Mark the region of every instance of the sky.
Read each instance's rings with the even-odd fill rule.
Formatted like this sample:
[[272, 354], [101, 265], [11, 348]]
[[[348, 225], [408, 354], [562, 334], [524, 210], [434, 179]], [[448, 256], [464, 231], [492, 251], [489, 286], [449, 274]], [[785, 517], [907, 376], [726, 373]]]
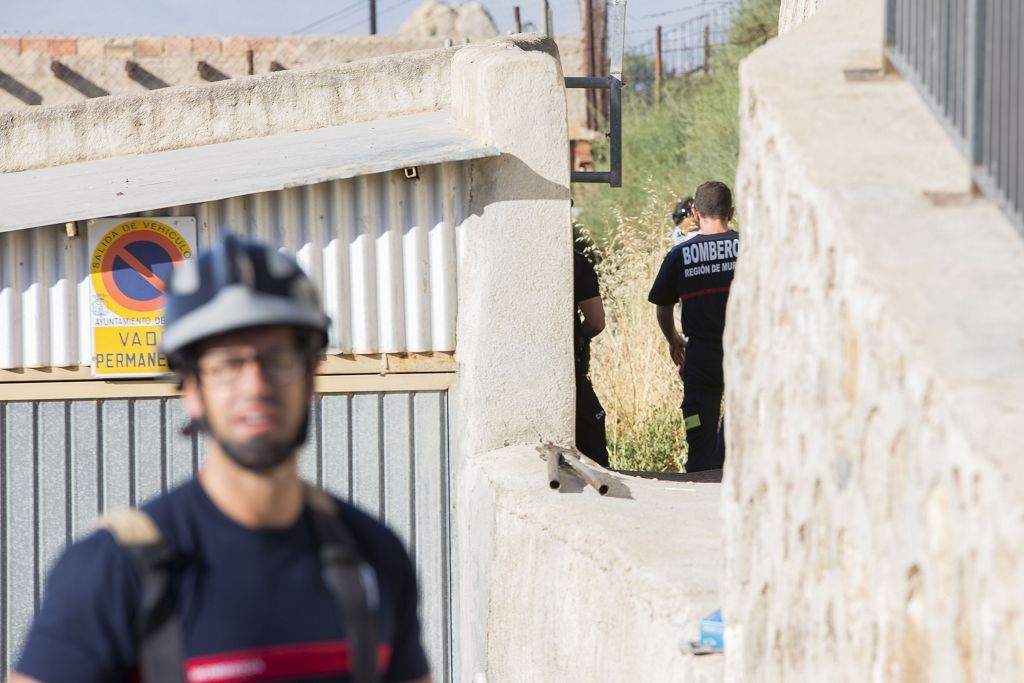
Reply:
[[[289, 35], [327, 18], [303, 34], [364, 34], [368, 32], [368, 0], [0, 0], [0, 34], [84, 35]], [[709, 6], [721, 4], [721, 0], [627, 0], [627, 45], [651, 39], [656, 24], [670, 26], [700, 15]], [[523, 24], [533, 23], [539, 31], [543, 29], [542, 0], [482, 0], [481, 4], [489, 11], [500, 32], [507, 33], [513, 29], [513, 7], [519, 5]], [[418, 7], [422, 0], [377, 0], [378, 33], [396, 34], [402, 22]], [[555, 33], [574, 33], [579, 31], [578, 0], [551, 0]]]

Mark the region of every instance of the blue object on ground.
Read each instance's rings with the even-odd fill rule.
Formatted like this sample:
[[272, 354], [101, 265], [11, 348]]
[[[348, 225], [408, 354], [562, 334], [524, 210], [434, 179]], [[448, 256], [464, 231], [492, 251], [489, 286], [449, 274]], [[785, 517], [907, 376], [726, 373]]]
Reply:
[[704, 618], [700, 623], [700, 644], [706, 649], [719, 652], [723, 651], [724, 641], [724, 628], [720, 608]]

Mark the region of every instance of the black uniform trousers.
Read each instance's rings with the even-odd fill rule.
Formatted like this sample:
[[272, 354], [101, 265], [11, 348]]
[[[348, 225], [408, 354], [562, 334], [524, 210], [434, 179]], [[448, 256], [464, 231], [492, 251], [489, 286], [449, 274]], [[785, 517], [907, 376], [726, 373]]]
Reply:
[[686, 352], [686, 360], [683, 371], [683, 392], [682, 411], [688, 449], [686, 471], [691, 472], [723, 468], [725, 455], [724, 430], [719, 428], [724, 385], [722, 374], [722, 344], [691, 339]]
[[605, 412], [594, 390], [592, 383], [588, 376], [576, 373], [576, 407], [575, 422], [576, 444], [579, 451], [583, 453], [602, 466], [607, 468], [609, 464], [609, 457], [607, 449], [605, 425]]

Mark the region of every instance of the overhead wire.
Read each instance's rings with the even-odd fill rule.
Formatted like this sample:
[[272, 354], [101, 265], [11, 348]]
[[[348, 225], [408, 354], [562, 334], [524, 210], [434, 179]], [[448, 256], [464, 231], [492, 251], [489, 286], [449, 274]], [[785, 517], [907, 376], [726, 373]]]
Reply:
[[[378, 17], [379, 17], [413, 1], [411, 0], [400, 0], [400, 1], [378, 12]], [[338, 31], [338, 33], [343, 34], [368, 22], [368, 16]]]
[[716, 0], [712, 1], [706, 0], [702, 0], [702, 2], [670, 10], [662, 11], [638, 16], [633, 18], [638, 20], [670, 15], [692, 10], [696, 9], [711, 8], [716, 6], [736, 4], [736, 0]]
[[341, 9], [328, 14], [300, 28], [293, 31], [291, 35], [296, 35], [304, 33], [309, 30], [326, 23], [345, 14], [350, 13], [359, 7], [364, 6], [364, 0], [356, 0], [356, 2], [346, 6]]

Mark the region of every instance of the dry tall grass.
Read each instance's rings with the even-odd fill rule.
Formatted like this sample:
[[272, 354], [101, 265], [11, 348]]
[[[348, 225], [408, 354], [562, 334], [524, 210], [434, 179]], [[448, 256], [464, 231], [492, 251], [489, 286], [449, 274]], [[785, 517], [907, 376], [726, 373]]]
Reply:
[[607, 414], [606, 423], [611, 463], [614, 468], [634, 470], [681, 471], [685, 458], [685, 435], [680, 414], [681, 382], [656, 321], [655, 307], [647, 301], [647, 294], [665, 255], [672, 245], [671, 231], [667, 228], [663, 203], [654, 190], [648, 190], [646, 206], [639, 216], [618, 216], [619, 226], [603, 245], [591, 247], [597, 254], [597, 268], [607, 322], [604, 332], [592, 341], [591, 378]]
[[[646, 302], [647, 292], [671, 243], [670, 212], [675, 201], [694, 190], [703, 180], [718, 179], [733, 184], [739, 152], [739, 62], [775, 34], [779, 9], [778, 0], [741, 0], [726, 44], [712, 52], [712, 75], [669, 81], [659, 107], [626, 94], [623, 112], [623, 187], [615, 188], [593, 185], [573, 188], [581, 213], [579, 220], [593, 231], [599, 245], [596, 260], [607, 317], [607, 329], [592, 342], [591, 377], [608, 415], [606, 422], [612, 466], [624, 469], [679, 471], [685, 462], [685, 436], [679, 406], [683, 389], [657, 325], [654, 306]], [[607, 163], [608, 143], [594, 147], [598, 163]]]

